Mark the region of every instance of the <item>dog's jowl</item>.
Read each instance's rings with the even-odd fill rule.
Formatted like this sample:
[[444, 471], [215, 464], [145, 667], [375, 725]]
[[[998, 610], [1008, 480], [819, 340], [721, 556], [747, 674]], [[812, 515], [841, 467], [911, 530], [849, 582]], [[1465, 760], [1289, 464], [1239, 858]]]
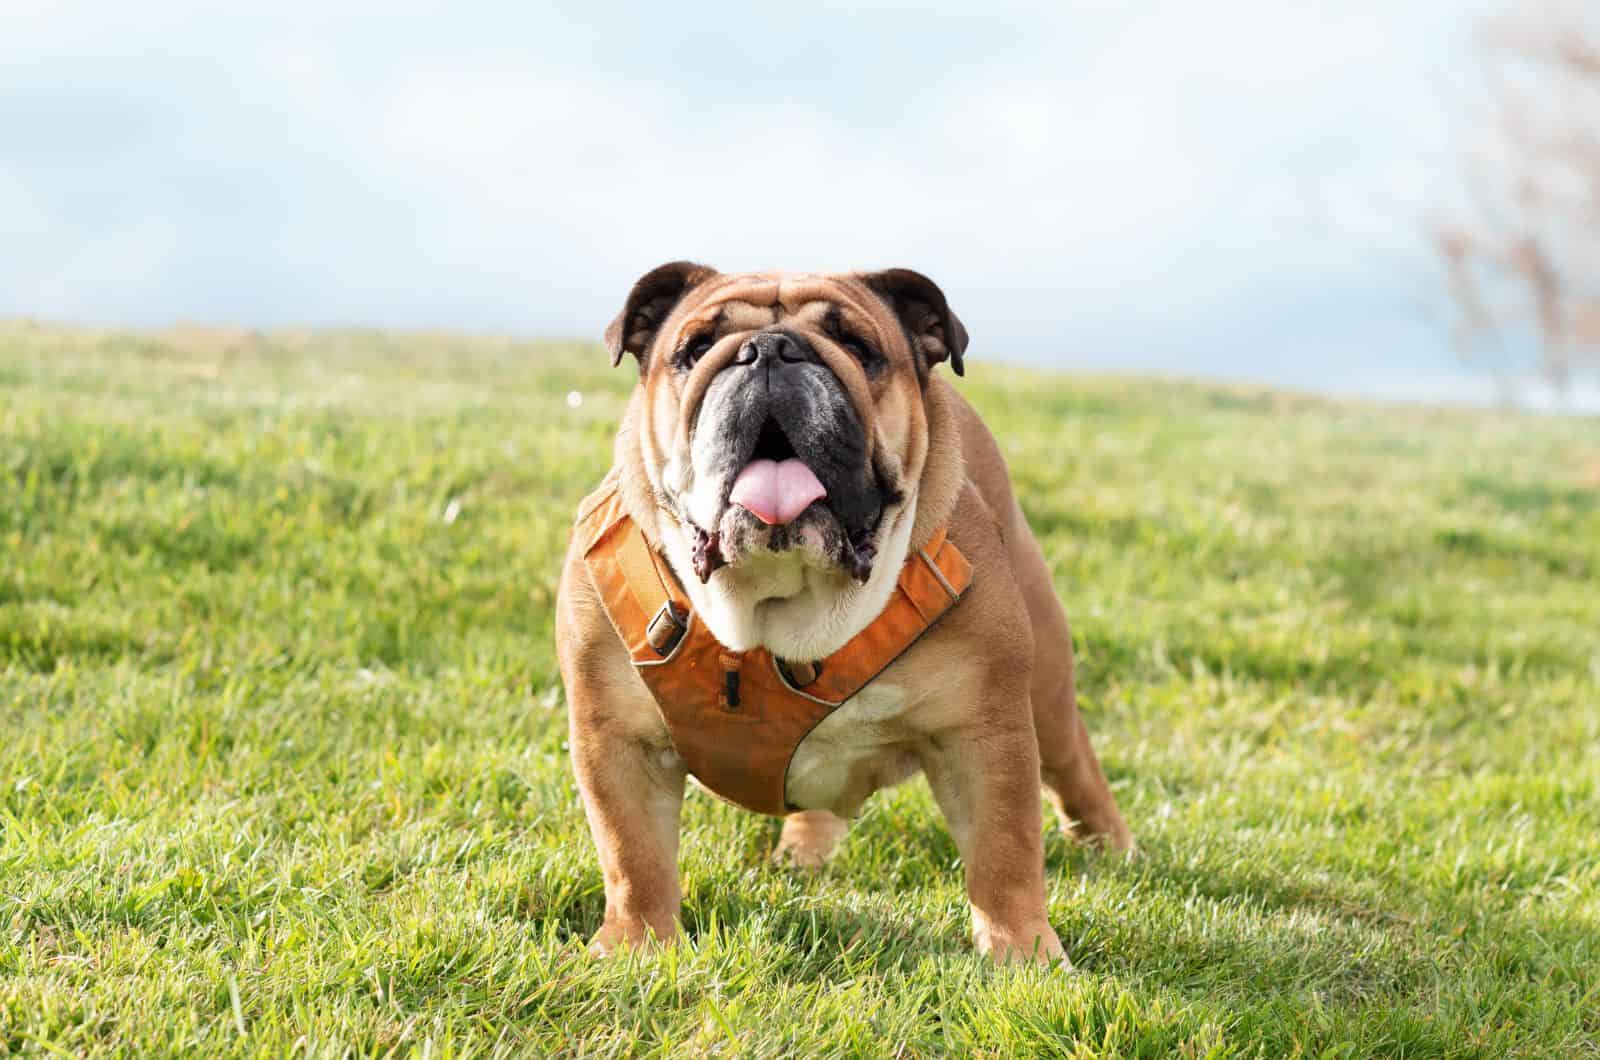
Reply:
[[595, 951], [670, 939], [677, 932], [679, 812], [687, 779], [751, 811], [786, 816], [776, 858], [807, 867], [823, 863], [871, 792], [924, 772], [962, 854], [977, 946], [997, 960], [1063, 960], [1063, 951], [1045, 916], [1040, 786], [1074, 835], [1124, 851], [1131, 843], [1077, 710], [1069, 629], [1042, 554], [1013, 495], [999, 447], [973, 409], [944, 378], [947, 369], [961, 375], [968, 335], [933, 282], [907, 269], [843, 275], [728, 274], [678, 261], [642, 276], [605, 335], [615, 362], [634, 357], [640, 376], [616, 438], [612, 471], [581, 507], [560, 586], [557, 647], [569, 697], [572, 758], [605, 877], [606, 909]]

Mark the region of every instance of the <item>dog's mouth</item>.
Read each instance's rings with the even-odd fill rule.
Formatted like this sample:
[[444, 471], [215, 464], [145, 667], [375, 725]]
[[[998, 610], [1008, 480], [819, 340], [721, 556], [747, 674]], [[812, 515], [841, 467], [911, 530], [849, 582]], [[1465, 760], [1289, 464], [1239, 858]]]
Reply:
[[806, 365], [785, 372], [780, 386], [764, 377], [726, 371], [708, 387], [695, 414], [689, 440], [691, 476], [679, 502], [684, 524], [692, 533], [694, 575], [706, 582], [718, 568], [766, 555], [794, 553], [808, 568], [839, 570], [862, 582], [868, 578], [876, 552], [874, 543], [886, 508], [898, 500], [897, 476], [879, 464], [878, 454], [871, 452], [862, 419], [837, 380], [824, 367]]
[[779, 461], [797, 456], [795, 449], [782, 426], [775, 417], [769, 415], [763, 422], [750, 455], [751, 460], [764, 460]]
[[746, 458], [728, 489], [723, 513], [742, 512], [742, 518], [718, 518], [715, 529], [707, 530], [692, 523], [694, 573], [703, 582], [733, 558], [748, 555], [753, 546], [772, 553], [807, 546], [821, 551], [858, 582], [865, 582], [871, 574], [877, 550], [875, 539], [884, 504], [898, 500], [898, 490], [878, 495], [869, 521], [851, 528], [842, 513], [834, 511], [829, 490], [820, 475], [796, 449], [782, 423], [770, 414], [763, 422]]
[[728, 501], [744, 509], [768, 526], [782, 526], [792, 523], [813, 504], [826, 498], [828, 491], [811, 467], [799, 457], [779, 423], [770, 416], [763, 424], [750, 458], [734, 479]]

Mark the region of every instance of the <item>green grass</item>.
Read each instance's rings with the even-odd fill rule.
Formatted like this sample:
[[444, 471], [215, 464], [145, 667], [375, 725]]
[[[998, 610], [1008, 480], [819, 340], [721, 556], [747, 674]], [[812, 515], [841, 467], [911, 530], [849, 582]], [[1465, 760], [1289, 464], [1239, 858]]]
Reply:
[[571, 510], [608, 464], [610, 435], [633, 375], [588, 346], [355, 333], [93, 333], [8, 324], [0, 340], [0, 1052], [248, 1055], [697, 1054], [739, 1055], [1558, 1056], [1600, 1052], [1600, 422], [1333, 403], [1263, 390], [1049, 376], [982, 365], [962, 384], [999, 434], [1075, 625], [1087, 717], [1144, 856], [1130, 865], [1100, 861], [1049, 835], [1050, 915], [1079, 971], [990, 970], [970, 953], [958, 857], [920, 780], [873, 800], [831, 870], [813, 879], [768, 867], [775, 824], [691, 795], [682, 860], [688, 942], [662, 954], [599, 963], [583, 953], [603, 909], [600, 879], [566, 758], [563, 703], [551, 645], [551, 604]]

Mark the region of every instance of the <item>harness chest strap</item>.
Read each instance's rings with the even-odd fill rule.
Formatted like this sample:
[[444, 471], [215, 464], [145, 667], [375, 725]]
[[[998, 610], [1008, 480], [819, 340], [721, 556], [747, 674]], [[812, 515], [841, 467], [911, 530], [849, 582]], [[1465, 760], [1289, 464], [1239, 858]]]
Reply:
[[929, 543], [907, 558], [885, 610], [841, 649], [818, 664], [787, 666], [762, 647], [742, 653], [728, 652], [695, 616], [681, 587], [623, 507], [614, 485], [608, 482], [581, 505], [575, 531], [585, 550], [585, 561], [608, 616], [656, 702], [677, 754], [703, 786], [729, 801], [763, 814], [782, 815], [792, 810], [785, 800], [786, 775], [793, 755], [810, 730], [887, 668], [960, 599], [972, 581], [972, 566], [940, 528]]

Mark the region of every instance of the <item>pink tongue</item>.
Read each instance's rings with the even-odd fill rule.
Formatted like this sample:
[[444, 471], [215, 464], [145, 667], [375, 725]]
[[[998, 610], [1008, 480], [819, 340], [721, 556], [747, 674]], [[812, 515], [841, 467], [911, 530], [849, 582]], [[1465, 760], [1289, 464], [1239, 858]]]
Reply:
[[795, 519], [814, 501], [826, 496], [826, 490], [808, 466], [800, 459], [791, 458], [778, 462], [763, 459], [752, 461], [739, 474], [732, 488], [730, 500], [749, 511], [764, 523], [771, 525], [787, 524]]

